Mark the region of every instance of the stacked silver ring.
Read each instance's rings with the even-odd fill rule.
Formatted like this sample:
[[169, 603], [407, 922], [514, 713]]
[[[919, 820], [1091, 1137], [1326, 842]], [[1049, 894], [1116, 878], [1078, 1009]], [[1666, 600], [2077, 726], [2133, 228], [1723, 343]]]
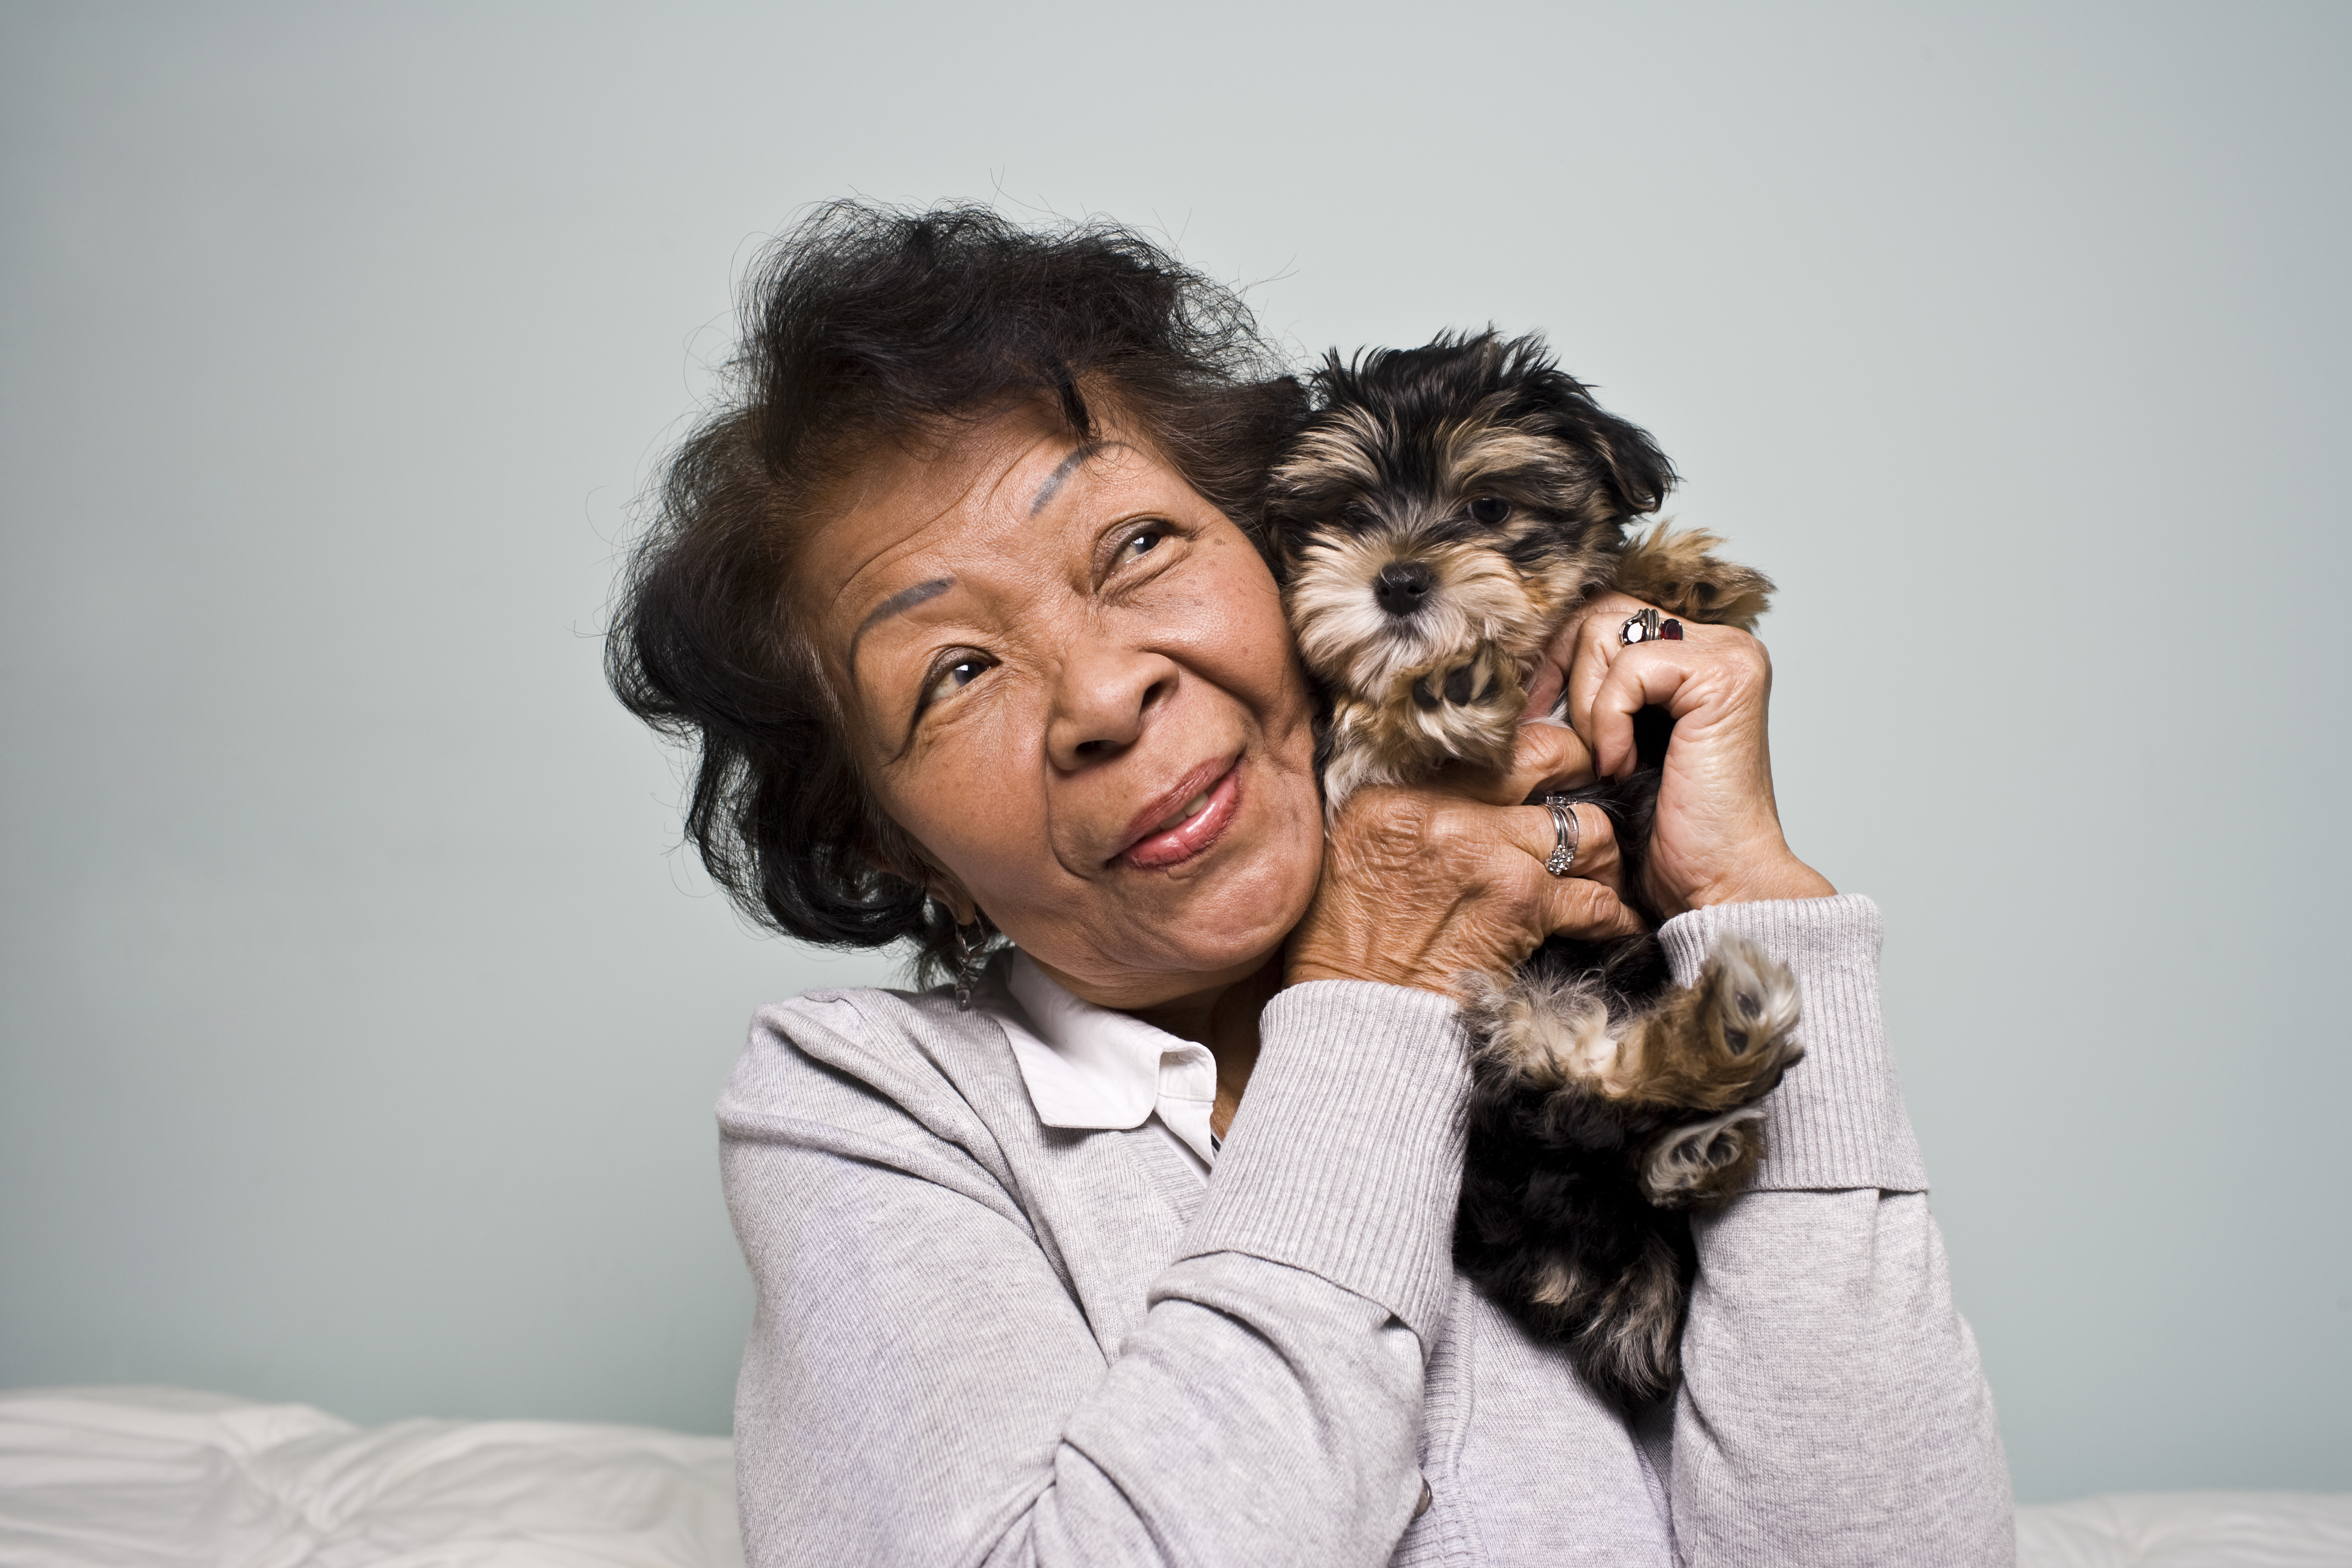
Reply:
[[1554, 877], [1566, 877], [1572, 866], [1580, 840], [1580, 827], [1572, 804], [1565, 795], [1552, 795], [1545, 798], [1543, 803], [1549, 811], [1555, 826], [1556, 846], [1546, 864], [1546, 870]]

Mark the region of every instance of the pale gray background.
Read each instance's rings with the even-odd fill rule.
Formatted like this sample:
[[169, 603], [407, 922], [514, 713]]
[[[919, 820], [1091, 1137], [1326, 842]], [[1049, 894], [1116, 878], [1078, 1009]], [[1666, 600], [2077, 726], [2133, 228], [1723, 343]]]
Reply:
[[1542, 327], [1613, 406], [1652, 426], [1690, 479], [1676, 509], [1779, 576], [1777, 753], [1793, 842], [1888, 911], [1887, 1005], [1965, 1307], [1981, 1336], [2023, 1498], [2181, 1486], [2352, 1487], [2344, 986], [2347, 179], [2347, 6], [1142, 6], [16, 5], [0, 12], [0, 1384], [147, 1379], [314, 1402], [362, 1420], [418, 1414], [620, 1418], [722, 1430], [749, 1298], [717, 1196], [709, 1105], [757, 1001], [888, 968], [750, 938], [677, 854], [672, 768], [602, 691], [596, 636], [631, 504], [728, 344], [730, 284], [761, 240], [818, 198], [986, 196], [1038, 215], [1104, 212], [1162, 231], [1298, 348], [1417, 340], [1448, 324]]

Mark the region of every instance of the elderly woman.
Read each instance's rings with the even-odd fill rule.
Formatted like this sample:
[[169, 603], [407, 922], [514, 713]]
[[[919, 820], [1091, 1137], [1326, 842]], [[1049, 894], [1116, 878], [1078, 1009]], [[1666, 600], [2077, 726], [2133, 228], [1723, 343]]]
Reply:
[[[2006, 1473], [1972, 1339], [1952, 1306], [1920, 1161], [1886, 1058], [1876, 994], [1877, 910], [1798, 861], [1779, 829], [1766, 746], [1767, 658], [1745, 633], [1695, 626], [1683, 643], [1620, 647], [1629, 599], [1601, 599], [1554, 644], [1536, 707], [1564, 700], [1569, 726], [1528, 724], [1508, 773], [1356, 794], [1327, 833], [1314, 773], [1315, 706], [1252, 522], [1268, 461], [1303, 409], [1234, 300], [1131, 235], [1099, 225], [1038, 234], [963, 208], [914, 216], [841, 205], [780, 242], [751, 283], [734, 396], [677, 454], [611, 645], [614, 685], [636, 713], [700, 749], [688, 826], [707, 865], [754, 916], [802, 940], [869, 947], [906, 940], [955, 984], [928, 992], [818, 991], [762, 1011], [720, 1106], [727, 1196], [760, 1299], [736, 1405], [742, 1521], [754, 1563], [1988, 1563], [2011, 1556]], [[1526, 957], [1546, 936], [1630, 930], [1605, 818], [1587, 812], [1575, 877], [1546, 874], [1556, 832], [1531, 794], [1630, 764], [1632, 714], [1651, 703], [1675, 715], [1646, 888], [1679, 980], [1727, 932], [1751, 937], [1800, 978], [1808, 1058], [1768, 1100], [1769, 1153], [1751, 1190], [1702, 1219], [1679, 1392], [1628, 1421], [1455, 1273], [1451, 1253], [1467, 1068], [1453, 987]]]

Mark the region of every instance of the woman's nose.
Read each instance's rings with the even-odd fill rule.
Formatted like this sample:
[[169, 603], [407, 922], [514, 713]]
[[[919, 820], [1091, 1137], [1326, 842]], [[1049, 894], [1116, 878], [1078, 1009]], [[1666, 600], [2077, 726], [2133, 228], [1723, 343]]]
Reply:
[[1151, 711], [1173, 691], [1179, 668], [1163, 655], [1133, 648], [1094, 648], [1073, 654], [1063, 662], [1048, 723], [1047, 744], [1053, 764], [1067, 772], [1117, 754], [1139, 739]]

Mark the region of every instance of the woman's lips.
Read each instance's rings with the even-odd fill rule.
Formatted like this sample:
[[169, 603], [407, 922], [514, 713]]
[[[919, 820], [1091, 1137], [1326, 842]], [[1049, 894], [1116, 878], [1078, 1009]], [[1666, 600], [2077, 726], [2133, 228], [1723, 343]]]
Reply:
[[1203, 787], [1193, 788], [1118, 858], [1137, 868], [1158, 869], [1173, 866], [1202, 853], [1227, 828], [1237, 812], [1240, 789], [1238, 763], [1227, 766]]

